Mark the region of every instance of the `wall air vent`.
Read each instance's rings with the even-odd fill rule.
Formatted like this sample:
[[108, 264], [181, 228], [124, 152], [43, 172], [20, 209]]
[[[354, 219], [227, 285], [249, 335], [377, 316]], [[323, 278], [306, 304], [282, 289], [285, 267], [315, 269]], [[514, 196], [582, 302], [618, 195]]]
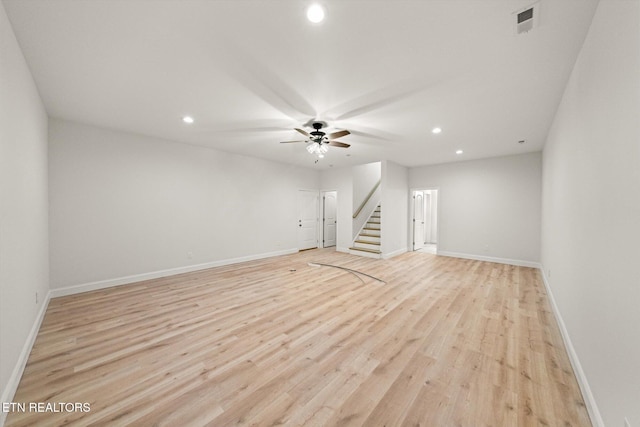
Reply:
[[519, 10], [514, 13], [515, 33], [518, 34], [522, 34], [530, 31], [538, 26], [539, 16], [539, 3], [535, 4]]

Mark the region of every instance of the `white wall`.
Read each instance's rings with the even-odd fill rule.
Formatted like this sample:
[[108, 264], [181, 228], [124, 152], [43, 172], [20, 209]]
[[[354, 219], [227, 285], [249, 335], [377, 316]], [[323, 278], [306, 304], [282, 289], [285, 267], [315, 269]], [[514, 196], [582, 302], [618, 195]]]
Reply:
[[404, 167], [389, 161], [382, 161], [381, 203], [381, 249], [383, 258], [390, 257], [407, 251], [409, 242], [409, 198], [408, 169]]
[[541, 195], [541, 153], [525, 154], [412, 168], [409, 172], [409, 184], [412, 189], [438, 188], [439, 217], [438, 253], [525, 263], [539, 263], [540, 249]]
[[355, 166], [352, 168], [353, 182], [353, 199], [354, 211], [363, 202], [373, 187], [381, 178], [381, 162], [375, 162], [362, 165]]
[[352, 194], [353, 188], [353, 181], [352, 168], [347, 168], [329, 169], [321, 172], [320, 181], [320, 187], [322, 191], [337, 190], [337, 239], [336, 250], [344, 252], [347, 252], [352, 243], [352, 230], [353, 198]]
[[623, 418], [627, 416], [631, 426], [640, 426], [640, 274], [637, 269], [640, 251], [640, 1], [601, 1], [567, 87], [544, 149], [542, 264], [562, 319], [604, 423], [608, 426], [624, 426]]
[[[47, 116], [35, 85], [7, 18], [4, 7], [0, 1], [0, 379], [1, 401], [11, 401], [22, 367], [21, 351], [30, 349], [32, 328], [36, 327], [44, 306], [48, 291], [47, 170]], [[0, 414], [1, 426], [5, 414]], [[36, 291], [39, 295], [39, 303], [35, 297]]]
[[50, 126], [50, 194], [51, 288], [59, 288], [226, 260], [294, 250], [297, 246], [297, 189], [319, 189], [319, 172], [264, 160], [226, 153], [211, 149], [51, 119]]

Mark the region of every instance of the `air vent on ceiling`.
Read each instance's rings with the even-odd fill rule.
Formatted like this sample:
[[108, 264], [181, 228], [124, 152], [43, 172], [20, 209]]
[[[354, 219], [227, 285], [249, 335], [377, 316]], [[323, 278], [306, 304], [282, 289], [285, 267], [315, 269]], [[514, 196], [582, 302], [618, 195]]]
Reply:
[[530, 31], [538, 26], [539, 3], [535, 4], [519, 10], [514, 13], [515, 31], [516, 34], [522, 34]]

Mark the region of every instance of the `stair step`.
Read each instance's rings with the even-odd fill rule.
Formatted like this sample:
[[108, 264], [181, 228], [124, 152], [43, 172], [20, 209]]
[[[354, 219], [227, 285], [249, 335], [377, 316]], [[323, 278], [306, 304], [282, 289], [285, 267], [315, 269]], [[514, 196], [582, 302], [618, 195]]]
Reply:
[[360, 246], [371, 247], [375, 249], [379, 246], [381, 245], [380, 239], [376, 240], [374, 239], [376, 238], [365, 238], [361, 239], [359, 236], [354, 242], [353, 245], [356, 246]]
[[356, 239], [354, 243], [364, 244], [371, 245], [375, 245], [379, 246], [380, 244], [380, 242], [370, 241], [366, 240], [362, 240], [358, 239], [357, 241]]
[[382, 251], [378, 250], [363, 248], [355, 247], [351, 247], [348, 249], [353, 250], [365, 252], [377, 254], [381, 254], [381, 252]]
[[380, 243], [375, 243], [363, 241], [354, 241], [353, 246], [359, 249], [363, 249], [380, 250], [381, 246]]
[[379, 228], [365, 227], [361, 230], [367, 230], [368, 233], [373, 232], [379, 232], [382, 230]]
[[381, 236], [379, 234], [375, 234], [367, 232], [361, 232], [359, 235], [359, 237], [370, 237], [380, 239]]

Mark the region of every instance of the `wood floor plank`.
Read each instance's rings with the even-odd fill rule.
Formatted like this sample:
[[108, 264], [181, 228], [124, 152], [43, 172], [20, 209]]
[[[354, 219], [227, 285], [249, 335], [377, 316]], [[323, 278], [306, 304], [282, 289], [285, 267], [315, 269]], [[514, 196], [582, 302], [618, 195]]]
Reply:
[[[326, 426], [339, 425], [474, 426], [539, 425], [590, 426], [589, 418], [537, 269], [410, 252], [387, 260], [364, 258], [322, 249], [177, 275], [51, 300], [14, 399], [19, 402], [89, 402], [90, 412], [57, 413], [15, 412], [8, 414], [6, 426], [49, 425], [175, 425], [188, 426], [255, 425]], [[380, 278], [384, 283], [336, 268], [312, 266], [308, 263], [342, 266]]]

